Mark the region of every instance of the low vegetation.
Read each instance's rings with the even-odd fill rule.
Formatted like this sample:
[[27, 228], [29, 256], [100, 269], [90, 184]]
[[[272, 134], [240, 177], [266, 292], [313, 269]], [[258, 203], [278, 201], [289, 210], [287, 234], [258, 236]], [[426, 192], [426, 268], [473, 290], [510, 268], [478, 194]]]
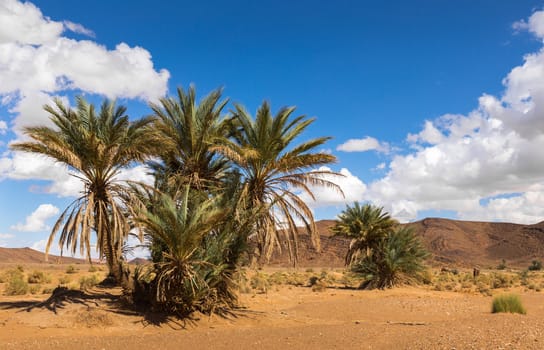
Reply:
[[523, 305], [519, 296], [514, 294], [505, 294], [497, 296], [493, 299], [492, 304], [492, 313], [511, 313], [526, 314], [526, 311]]
[[29, 286], [24, 277], [23, 269], [18, 269], [6, 271], [4, 279], [6, 281], [6, 285], [4, 291], [4, 295], [22, 295], [27, 294], [29, 290]]

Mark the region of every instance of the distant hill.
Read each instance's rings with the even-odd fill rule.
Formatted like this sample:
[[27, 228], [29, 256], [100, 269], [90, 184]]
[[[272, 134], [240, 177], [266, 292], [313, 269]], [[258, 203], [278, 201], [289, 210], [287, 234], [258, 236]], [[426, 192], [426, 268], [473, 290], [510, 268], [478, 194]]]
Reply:
[[[432, 254], [430, 262], [436, 265], [449, 265], [470, 267], [477, 266], [484, 268], [497, 266], [503, 258], [508, 266], [519, 267], [527, 267], [533, 259], [544, 260], [544, 222], [533, 225], [523, 225], [507, 223], [499, 223], [464, 221], [435, 218], [428, 218], [406, 225], [414, 228], [426, 247]], [[332, 235], [330, 229], [334, 224], [335, 220], [323, 220], [316, 223], [320, 235], [322, 252], [318, 252], [313, 248], [309, 238], [305, 233], [301, 233], [299, 241], [299, 254], [298, 267], [343, 267], [344, 257], [349, 246], [349, 239]], [[7, 263], [45, 263], [45, 254], [30, 248], [0, 248], [0, 262]], [[283, 249], [281, 254], [275, 253], [272, 257], [270, 266], [290, 266], [288, 251], [284, 242], [282, 242]], [[50, 255], [49, 262], [56, 263], [60, 260], [61, 263], [85, 263], [85, 260], [68, 257], [61, 257]], [[136, 258], [129, 263], [139, 265], [147, 260]]]
[[[35, 250], [27, 247], [25, 248], [4, 248], [0, 247], [0, 263], [18, 263], [22, 264], [35, 263], [45, 263], [46, 261], [44, 253]], [[49, 254], [48, 258], [48, 262], [52, 263], [75, 264], [86, 263], [86, 260], [69, 257], [61, 257], [54, 255]]]
[[[504, 258], [508, 266], [527, 267], [533, 259], [544, 260], [544, 222], [533, 225], [523, 225], [507, 223], [474, 222], [435, 218], [429, 218], [406, 225], [414, 228], [426, 247], [432, 254], [431, 263], [438, 265], [450, 265], [470, 267], [476, 266], [485, 267], [496, 267]], [[312, 246], [307, 234], [301, 234], [299, 242], [299, 266], [306, 267], [342, 267], [345, 255], [349, 245], [349, 239], [341, 237], [332, 236], [330, 229], [334, 224], [334, 220], [324, 220], [316, 223], [320, 233], [322, 253], [318, 253]], [[274, 254], [271, 261], [272, 266], [289, 266], [289, 257], [285, 242], [282, 242], [283, 249], [282, 254]]]
[[414, 228], [422, 238], [426, 246], [434, 255], [434, 261], [439, 262], [470, 266], [479, 265], [483, 267], [490, 266], [496, 266], [503, 258], [508, 266], [528, 266], [533, 259], [544, 259], [544, 222], [533, 225], [525, 225], [506, 223], [499, 223], [464, 221], [434, 218], [428, 218], [408, 225]]

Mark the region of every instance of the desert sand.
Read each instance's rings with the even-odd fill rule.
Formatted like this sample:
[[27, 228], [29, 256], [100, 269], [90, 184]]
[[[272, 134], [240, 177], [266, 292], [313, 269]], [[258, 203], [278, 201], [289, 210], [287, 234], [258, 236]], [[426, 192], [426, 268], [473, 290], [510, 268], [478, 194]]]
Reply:
[[[107, 289], [95, 287], [84, 293], [85, 298], [75, 297], [58, 304], [55, 312], [45, 307], [30, 308], [50, 295], [0, 296], [0, 349], [214, 349], [544, 349], [544, 293], [517, 287], [508, 290], [520, 295], [527, 310], [527, 315], [507, 314], [492, 314], [490, 310], [492, 297], [484, 294], [432, 290], [428, 287], [402, 287], [384, 291], [366, 291], [330, 287], [315, 293], [310, 287], [272, 286], [265, 294], [252, 292], [240, 295], [242, 308], [234, 316], [226, 318], [215, 316], [196, 315], [193, 321], [166, 321], [159, 315], [131, 311], [119, 305], [117, 297], [120, 293], [119, 288]], [[494, 296], [506, 290], [493, 290]]]

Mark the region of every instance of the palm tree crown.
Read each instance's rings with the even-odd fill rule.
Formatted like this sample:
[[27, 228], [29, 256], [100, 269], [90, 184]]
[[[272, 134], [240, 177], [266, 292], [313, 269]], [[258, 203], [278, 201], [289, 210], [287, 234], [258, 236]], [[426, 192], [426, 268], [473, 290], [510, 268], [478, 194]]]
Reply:
[[386, 234], [398, 224], [396, 220], [392, 219], [389, 213], [383, 211], [383, 208], [367, 204], [361, 205], [356, 201], [353, 206], [349, 206], [339, 215], [336, 223], [331, 230], [337, 235], [343, 235], [352, 239], [346, 258], [346, 265], [350, 265], [361, 253], [368, 254], [372, 248], [374, 248]]
[[311, 236], [315, 245], [319, 248], [319, 238], [310, 207], [299, 197], [302, 192], [315, 199], [310, 186], [328, 186], [339, 190], [338, 186], [322, 176], [336, 173], [315, 169], [319, 166], [334, 162], [336, 159], [333, 155], [315, 152], [316, 148], [324, 144], [329, 138], [325, 137], [315, 138], [297, 145], [291, 145], [314, 120], [303, 116], [291, 117], [295, 107], [283, 108], [273, 117], [268, 103], [264, 102], [257, 111], [255, 120], [241, 105], [236, 105], [231, 120], [233, 128], [234, 142], [228, 142], [220, 148], [223, 154], [236, 163], [243, 175], [249, 198], [249, 206], [258, 207], [264, 204], [269, 206], [269, 211], [257, 223], [257, 241], [259, 253], [262, 257], [270, 258], [274, 246], [279, 246], [279, 235], [283, 233], [291, 257], [296, 261], [297, 247], [297, 219], [303, 224]]
[[151, 120], [143, 119], [131, 122], [125, 113], [126, 108], [109, 101], [104, 101], [98, 114], [92, 104], [87, 103], [83, 98], [78, 97], [76, 109], [66, 107], [60, 100], [56, 100], [54, 106], [47, 105], [43, 108], [48, 112], [55, 127], [27, 127], [24, 132], [34, 140], [11, 145], [14, 150], [31, 152], [47, 156], [67, 166], [73, 176], [80, 178], [84, 185], [81, 195], [68, 206], [56, 222], [49, 238], [46, 248], [48, 252], [56, 234], [60, 231], [59, 245], [62, 250], [65, 246], [74, 254], [79, 246], [81, 254], [86, 254], [90, 260], [90, 244], [91, 232], [95, 230], [97, 237], [97, 249], [101, 257], [106, 257], [111, 272], [120, 257], [120, 249], [130, 230], [124, 207], [117, 200], [127, 189], [118, 179], [119, 172], [137, 161], [143, 161], [150, 150], [149, 131], [147, 127]]
[[223, 124], [221, 114], [228, 100], [221, 101], [221, 89], [216, 89], [197, 104], [195, 87], [191, 86], [186, 93], [181, 87], [177, 90], [178, 98], [161, 98], [159, 104], [149, 104], [156, 118], [155, 126], [158, 138], [156, 144], [160, 148], [155, 152], [161, 161], [151, 164], [159, 181], [168, 181], [176, 183], [189, 183], [196, 188], [204, 189], [214, 184], [223, 177], [228, 168], [226, 159], [213, 150], [213, 145], [219, 139], [226, 137], [226, 129]]

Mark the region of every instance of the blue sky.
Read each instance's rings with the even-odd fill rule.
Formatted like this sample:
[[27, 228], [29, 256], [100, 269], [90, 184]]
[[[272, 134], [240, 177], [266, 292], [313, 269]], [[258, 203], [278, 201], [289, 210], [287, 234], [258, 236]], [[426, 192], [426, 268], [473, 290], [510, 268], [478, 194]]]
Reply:
[[[24, 137], [19, 130], [26, 125], [48, 123], [40, 107], [56, 95], [71, 101], [79, 93], [98, 103], [104, 97], [117, 98], [134, 118], [149, 113], [146, 102], [194, 82], [201, 96], [222, 85], [225, 96], [253, 111], [265, 99], [270, 101], [275, 110], [286, 105], [296, 105], [298, 113], [318, 118], [303, 137], [333, 136], [324, 150], [339, 157], [332, 169], [347, 175], [339, 181], [347, 194], [347, 199], [317, 188], [318, 201], [312, 205], [318, 218], [332, 218], [352, 200], [369, 201], [384, 207], [403, 222], [430, 216], [443, 216], [461, 219], [536, 223], [544, 218], [544, 155], [539, 154], [544, 144], [544, 70], [542, 1], [498, 1], [227, 1], [97, 1], [80, 5], [68, 0], [21, 2], [14, 0], [0, 0], [0, 246], [33, 246], [40, 249], [52, 223], [77, 192], [77, 183], [60, 167], [53, 167], [45, 160], [10, 152], [7, 145]], [[143, 171], [137, 168], [129, 176], [144, 177]]]

